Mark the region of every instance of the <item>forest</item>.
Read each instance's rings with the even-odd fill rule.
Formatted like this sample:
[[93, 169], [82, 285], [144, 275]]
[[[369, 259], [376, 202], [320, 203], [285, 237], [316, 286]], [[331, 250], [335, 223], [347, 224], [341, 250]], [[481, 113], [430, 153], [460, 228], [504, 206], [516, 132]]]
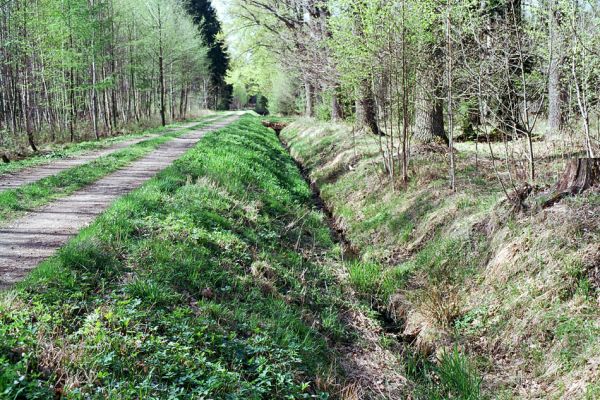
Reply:
[[245, 105], [249, 94], [269, 97], [270, 109], [280, 113], [300, 113], [323, 120], [355, 119], [358, 128], [365, 127], [374, 135], [382, 137], [382, 150], [385, 154], [385, 170], [392, 178], [408, 182], [409, 146], [410, 141], [430, 142], [436, 139], [451, 145], [454, 140], [485, 142], [527, 138], [526, 166], [512, 172], [517, 180], [536, 182], [536, 156], [532, 143], [542, 137], [565, 142], [565, 154], [584, 150], [591, 159], [598, 153], [600, 130], [598, 107], [599, 74], [600, 4], [594, 1], [471, 1], [281, 1], [258, 0], [240, 3], [231, 7], [230, 35], [235, 38], [236, 61], [229, 78], [234, 88], [234, 103]]
[[35, 152], [39, 144], [68, 141], [72, 142], [115, 134], [130, 126], [158, 117], [163, 127], [168, 122], [183, 118], [200, 109], [223, 108], [227, 101], [227, 88], [222, 79], [228, 66], [224, 46], [217, 37], [220, 27], [215, 11], [200, 2], [157, 1], [92, 1], [84, 0], [52, 1], [26, 1], [5, 1], [1, 4], [0, 47], [0, 146], [6, 150], [5, 162], [24, 144]]
[[0, 0], [0, 399], [404, 399], [425, 400], [600, 399], [600, 1], [587, 0]]

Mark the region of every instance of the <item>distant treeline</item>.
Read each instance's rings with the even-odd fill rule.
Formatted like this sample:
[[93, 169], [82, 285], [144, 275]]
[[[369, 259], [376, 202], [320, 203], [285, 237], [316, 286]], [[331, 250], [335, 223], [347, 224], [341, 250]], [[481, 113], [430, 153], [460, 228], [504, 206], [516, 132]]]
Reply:
[[[210, 2], [166, 0], [6, 0], [0, 4], [0, 145], [11, 147], [25, 141], [35, 150], [37, 141], [76, 140], [83, 130], [98, 137], [105, 133], [114, 133], [120, 126], [159, 117], [163, 125], [172, 120], [185, 117], [191, 110], [217, 107], [223, 91], [213, 73], [210, 54], [215, 48], [215, 35], [207, 37], [204, 21], [209, 21], [211, 29], [221, 30]], [[202, 11], [197, 7], [197, 3], [208, 3]]]

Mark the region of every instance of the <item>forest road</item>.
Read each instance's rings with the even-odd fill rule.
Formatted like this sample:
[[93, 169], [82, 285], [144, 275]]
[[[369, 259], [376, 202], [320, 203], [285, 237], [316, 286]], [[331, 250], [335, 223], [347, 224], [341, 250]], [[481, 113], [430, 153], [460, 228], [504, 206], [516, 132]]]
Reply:
[[[0, 175], [0, 192], [7, 190], [14, 189], [37, 181], [47, 177], [55, 175], [63, 171], [92, 161], [100, 157], [108, 155], [125, 148], [155, 137], [160, 135], [146, 135], [138, 138], [120, 142], [106, 148], [99, 150], [94, 150], [75, 156], [53, 161], [37, 166], [23, 169], [12, 173], [8, 173]], [[190, 123], [169, 129], [164, 133], [167, 133], [190, 128], [203, 122], [202, 121]]]
[[153, 152], [129, 165], [66, 197], [57, 200], [50, 204], [30, 212], [23, 216], [4, 225], [0, 225], [0, 290], [6, 289], [21, 280], [41, 262], [51, 256], [72, 237], [94, 221], [96, 217], [109, 207], [113, 201], [135, 189], [164, 169], [195, 145], [206, 133], [225, 127], [239, 118], [239, 114], [236, 113], [202, 128], [166, 142]]

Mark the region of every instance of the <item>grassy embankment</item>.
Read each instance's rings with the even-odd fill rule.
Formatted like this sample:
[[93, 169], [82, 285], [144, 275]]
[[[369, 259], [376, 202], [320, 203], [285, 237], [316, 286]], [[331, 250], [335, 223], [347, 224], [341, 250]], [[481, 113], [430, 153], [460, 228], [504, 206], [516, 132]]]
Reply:
[[312, 206], [311, 193], [293, 162], [272, 133], [262, 127], [256, 118], [246, 117], [221, 131], [207, 134], [198, 145], [151, 181], [120, 200], [51, 259], [44, 263], [14, 290], [0, 295], [0, 393], [3, 398], [46, 399], [56, 393], [72, 398], [150, 399], [155, 398], [326, 398], [326, 391], [333, 391], [338, 374], [331, 343], [355, 340], [342, 321], [341, 311], [347, 309], [332, 269], [339, 249], [333, 244], [322, 214]]
[[14, 218], [24, 212], [49, 203], [57, 198], [66, 196], [98, 180], [111, 173], [123, 168], [150, 153], [163, 144], [175, 138], [205, 126], [217, 120], [213, 117], [198, 120], [198, 124], [190, 128], [176, 130], [172, 127], [161, 130], [162, 134], [157, 137], [151, 138], [101, 157], [87, 163], [74, 167], [15, 189], [11, 189], [0, 192], [0, 223]]
[[[309, 171], [337, 225], [360, 254], [360, 259], [347, 265], [350, 280], [363, 299], [395, 320], [400, 330], [399, 339], [410, 343], [406, 358], [407, 376], [415, 383], [414, 396], [421, 399], [448, 398], [447, 390], [454, 388], [454, 398], [569, 398], [592, 399], [600, 397], [600, 289], [600, 194], [596, 191], [565, 200], [548, 210], [533, 209], [525, 215], [512, 213], [503, 197], [485, 146], [480, 145], [478, 167], [475, 163], [474, 144], [459, 144], [457, 194], [447, 189], [447, 161], [444, 154], [433, 154], [413, 149], [410, 185], [404, 189], [391, 190], [390, 182], [382, 175], [377, 139], [359, 134], [355, 138], [347, 125], [320, 123], [311, 120], [296, 122], [282, 133], [292, 153]], [[536, 154], [544, 156], [537, 162], [541, 181], [552, 182], [562, 168], [560, 155], [552, 153], [553, 147], [543, 142], [535, 143]], [[498, 144], [494, 153], [503, 154], [502, 144]], [[445, 375], [448, 369], [455, 371], [450, 379]]]

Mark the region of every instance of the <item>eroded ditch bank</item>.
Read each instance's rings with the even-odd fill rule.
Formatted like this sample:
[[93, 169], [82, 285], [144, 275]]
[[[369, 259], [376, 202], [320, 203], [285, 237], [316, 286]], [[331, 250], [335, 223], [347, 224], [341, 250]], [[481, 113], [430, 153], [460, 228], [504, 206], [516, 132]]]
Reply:
[[[595, 302], [600, 291], [594, 285], [593, 272], [597, 265], [597, 245], [600, 241], [600, 227], [598, 193], [591, 193], [563, 201], [555, 207], [526, 215], [516, 215], [504, 203], [501, 188], [497, 187], [494, 172], [481, 163], [476, 169], [468, 152], [461, 152], [457, 158], [457, 180], [460, 190], [455, 193], [447, 189], [447, 159], [427, 152], [414, 152], [410, 184], [404, 190], [391, 190], [390, 182], [381, 173], [381, 155], [373, 138], [366, 135], [352, 135], [349, 125], [299, 119], [281, 133], [291, 155], [303, 166], [309, 183], [316, 186], [335, 230], [343, 228], [345, 240], [360, 250], [360, 258], [346, 266], [350, 283], [360, 298], [401, 324], [392, 324], [392, 329], [401, 328], [406, 375], [415, 385], [415, 398], [475, 398], [505, 395], [509, 398], [535, 397], [540, 398], [593, 398], [600, 390], [590, 362], [600, 351], [597, 345], [600, 332], [594, 325], [600, 316]], [[540, 349], [534, 358], [531, 349]], [[543, 332], [562, 332], [548, 336]], [[551, 376], [540, 371], [553, 370]], [[572, 343], [565, 349], [564, 342]]]
[[[316, 208], [324, 214], [326, 223], [335, 242], [340, 245], [341, 251], [341, 259], [344, 264], [360, 263], [361, 254], [361, 250], [352, 244], [346, 236], [344, 230], [339, 227], [335, 220], [334, 214], [322, 197], [319, 186], [310, 177], [310, 171], [297, 159], [293, 155], [288, 144], [276, 130], [277, 138], [293, 160], [306, 183], [310, 187], [312, 194], [312, 200]], [[402, 335], [404, 328], [404, 321], [399, 321], [391, 315], [387, 308], [372, 302], [364, 302], [373, 312], [380, 326], [386, 335], [392, 335], [400, 343], [409, 343], [413, 341], [414, 337]]]
[[[446, 396], [475, 400], [486, 398], [481, 391], [481, 379], [457, 347], [448, 349], [436, 354], [418, 348], [417, 335], [407, 327], [404, 315], [398, 315], [390, 305], [377, 300], [375, 296], [365, 296], [365, 289], [351, 292], [353, 296], [371, 310], [371, 314], [377, 322], [377, 326], [372, 326], [373, 331], [385, 338], [393, 338], [394, 343], [388, 344], [388, 350], [393, 352], [401, 360], [403, 372], [408, 379], [405, 384], [404, 394], [416, 399], [446, 398]], [[313, 204], [326, 215], [326, 221], [332, 236], [342, 249], [342, 261], [346, 269], [358, 270], [366, 268], [363, 264], [363, 249], [353, 244], [346, 234], [345, 230], [339, 226], [333, 210], [322, 196], [319, 184], [311, 178], [311, 172], [293, 151], [283, 135], [276, 132], [280, 142], [294, 161], [307, 185], [311, 188]], [[338, 170], [334, 175], [342, 175]]]

